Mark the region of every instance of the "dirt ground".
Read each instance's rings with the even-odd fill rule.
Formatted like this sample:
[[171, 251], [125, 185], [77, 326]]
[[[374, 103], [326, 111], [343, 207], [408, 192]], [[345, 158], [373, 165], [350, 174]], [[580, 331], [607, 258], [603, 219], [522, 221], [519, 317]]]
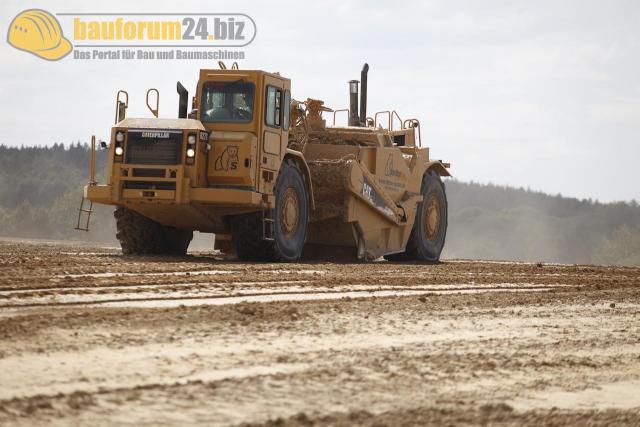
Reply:
[[363, 264], [248, 264], [226, 261], [209, 253], [195, 253], [185, 258], [123, 257], [117, 249], [75, 244], [0, 240], [0, 425], [208, 425], [328, 426], [463, 425], [521, 426], [556, 425], [640, 425], [640, 268], [528, 264], [450, 260], [437, 265], [378, 262]]

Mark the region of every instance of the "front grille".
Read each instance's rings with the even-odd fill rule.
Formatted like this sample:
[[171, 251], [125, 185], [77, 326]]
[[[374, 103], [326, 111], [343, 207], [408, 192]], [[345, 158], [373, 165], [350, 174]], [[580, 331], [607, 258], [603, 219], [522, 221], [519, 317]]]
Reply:
[[152, 190], [150, 189], [165, 190], [176, 190], [176, 182], [150, 182], [132, 181], [128, 181], [124, 183], [124, 188], [129, 189]]
[[149, 177], [164, 178], [165, 176], [165, 170], [163, 169], [156, 169], [138, 168], [134, 168], [133, 170], [133, 174], [131, 174], [135, 177]]
[[182, 131], [150, 130], [129, 130], [127, 140], [126, 163], [135, 164], [168, 165], [172, 165], [179, 164], [181, 159]]

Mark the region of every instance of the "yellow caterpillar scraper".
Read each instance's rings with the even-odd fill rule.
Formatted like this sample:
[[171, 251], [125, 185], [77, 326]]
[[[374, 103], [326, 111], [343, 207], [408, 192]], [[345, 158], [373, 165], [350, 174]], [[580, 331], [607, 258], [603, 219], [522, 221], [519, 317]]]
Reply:
[[[117, 235], [125, 254], [185, 254], [194, 230], [216, 234], [216, 246], [234, 247], [240, 260], [295, 261], [305, 254], [341, 253], [368, 260], [383, 256], [389, 259], [438, 261], [444, 244], [447, 225], [447, 203], [442, 176], [449, 176], [449, 165], [429, 158], [429, 149], [421, 146], [420, 123], [415, 119], [401, 120], [396, 111], [381, 111], [368, 118], [366, 111], [368, 65], [364, 65], [360, 81], [350, 80], [350, 109], [333, 111], [314, 98], [301, 102], [291, 99], [291, 81], [279, 74], [256, 70], [222, 69], [202, 69], [190, 110], [187, 114], [188, 93], [179, 82], [177, 88], [180, 97], [178, 119], [158, 119], [158, 106], [149, 106], [149, 95], [153, 90], [147, 91], [147, 104], [155, 118], [127, 118], [128, 94], [120, 90], [116, 102], [116, 119], [111, 134], [107, 184], [97, 184], [93, 176], [84, 193], [89, 202], [116, 205]], [[348, 126], [335, 127], [336, 115], [342, 112], [348, 114]], [[333, 124], [329, 127], [324, 116], [330, 116]]]

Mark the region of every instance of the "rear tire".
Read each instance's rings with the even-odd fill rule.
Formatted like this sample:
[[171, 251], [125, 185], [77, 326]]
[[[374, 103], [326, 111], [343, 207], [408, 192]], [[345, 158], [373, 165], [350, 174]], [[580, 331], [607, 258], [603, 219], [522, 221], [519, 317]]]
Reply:
[[402, 253], [385, 256], [385, 259], [392, 261], [411, 261], [415, 260], [433, 262], [438, 262], [445, 243], [448, 220], [448, 206], [444, 184], [438, 174], [434, 171], [429, 171], [424, 175], [420, 192], [423, 196], [423, 201], [418, 204], [415, 221], [405, 251]]
[[246, 261], [289, 262], [298, 260], [302, 254], [308, 231], [309, 198], [302, 172], [294, 161], [284, 160], [276, 182], [275, 191], [276, 207], [271, 212], [271, 216], [274, 220], [274, 240], [265, 240], [263, 234], [263, 216], [261, 212], [234, 217], [231, 221], [233, 239], [235, 243], [237, 255], [240, 260]]
[[185, 255], [187, 251], [189, 244], [193, 237], [193, 232], [190, 230], [184, 230], [162, 225], [130, 209], [122, 207], [118, 207], [113, 214], [116, 219], [117, 237], [121, 245], [123, 254], [128, 255], [144, 255], [153, 254], [176, 255]]

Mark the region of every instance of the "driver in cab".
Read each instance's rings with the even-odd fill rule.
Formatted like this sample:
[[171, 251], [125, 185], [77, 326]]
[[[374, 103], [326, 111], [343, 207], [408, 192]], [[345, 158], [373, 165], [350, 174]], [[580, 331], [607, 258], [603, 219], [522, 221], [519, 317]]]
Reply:
[[215, 98], [210, 108], [204, 111], [208, 120], [217, 122], [232, 121], [250, 121], [252, 117], [252, 113], [253, 97], [252, 93], [226, 93], [221, 95], [220, 104], [216, 105]]

